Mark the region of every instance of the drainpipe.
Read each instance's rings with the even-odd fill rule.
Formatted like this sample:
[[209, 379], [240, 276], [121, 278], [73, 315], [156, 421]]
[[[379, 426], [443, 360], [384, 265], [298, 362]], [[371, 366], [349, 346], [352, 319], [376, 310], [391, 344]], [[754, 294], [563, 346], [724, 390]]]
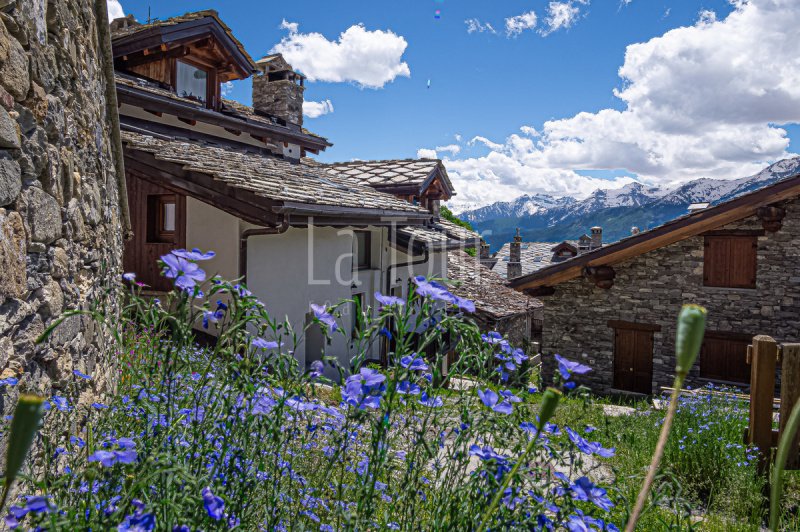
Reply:
[[273, 227], [268, 227], [245, 230], [241, 235], [240, 246], [239, 275], [242, 283], [246, 283], [247, 273], [248, 243], [249, 238], [253, 236], [274, 235], [284, 234], [290, 227], [288, 216], [282, 216], [279, 224]]
[[102, 59], [102, 64], [103, 73], [106, 79], [106, 112], [110, 122], [111, 150], [114, 156], [114, 162], [118, 192], [118, 197], [124, 240], [131, 240], [133, 236], [127, 190], [123, 148], [121, 139], [120, 126], [114, 67], [107, 2], [106, 0], [95, 0], [95, 8], [98, 36], [98, 42]]

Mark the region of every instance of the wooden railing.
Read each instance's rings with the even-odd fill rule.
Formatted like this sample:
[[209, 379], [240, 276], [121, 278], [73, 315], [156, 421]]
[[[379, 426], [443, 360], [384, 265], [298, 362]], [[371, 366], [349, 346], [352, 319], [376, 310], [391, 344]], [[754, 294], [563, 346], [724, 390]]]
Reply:
[[[800, 399], [800, 344], [779, 344], [769, 336], [760, 335], [754, 337], [748, 349], [747, 360], [751, 367], [750, 390], [750, 412], [749, 425], [744, 441], [757, 447], [760, 453], [760, 464], [764, 470], [768, 470], [772, 455], [793, 407]], [[773, 430], [773, 406], [776, 383], [776, 370], [779, 363], [781, 370], [780, 405], [778, 430]], [[787, 464], [787, 469], [800, 469], [800, 438], [796, 438], [794, 443], [797, 450], [790, 454]]]

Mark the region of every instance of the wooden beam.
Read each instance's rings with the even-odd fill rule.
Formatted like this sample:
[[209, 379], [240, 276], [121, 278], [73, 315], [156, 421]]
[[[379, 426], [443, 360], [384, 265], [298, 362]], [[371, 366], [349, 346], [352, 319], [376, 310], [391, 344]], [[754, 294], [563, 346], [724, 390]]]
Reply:
[[616, 276], [616, 272], [611, 266], [590, 266], [584, 269], [584, 275], [599, 288], [606, 290], [611, 289], [614, 285], [614, 280]]
[[289, 141], [310, 149], [324, 149], [332, 145], [326, 141], [303, 133], [299, 128], [293, 129], [285, 126], [271, 125], [261, 121], [257, 122], [243, 117], [233, 117], [198, 106], [193, 105], [118, 83], [117, 90], [121, 102], [137, 107], [161, 112], [173, 116], [196, 120], [200, 123], [208, 124], [224, 128], [228, 127], [258, 136], [273, 138], [277, 141]]
[[748, 443], [757, 446], [760, 452], [759, 464], [762, 471], [768, 470], [772, 445], [772, 421], [773, 401], [775, 385], [775, 374], [778, 351], [778, 344], [769, 336], [760, 335], [753, 338], [752, 342], [751, 363], [751, 394], [748, 438]]
[[774, 233], [778, 231], [782, 228], [782, 222], [786, 215], [786, 210], [781, 207], [772, 205], [759, 208], [757, 212], [757, 216], [761, 221], [765, 231], [768, 231]]

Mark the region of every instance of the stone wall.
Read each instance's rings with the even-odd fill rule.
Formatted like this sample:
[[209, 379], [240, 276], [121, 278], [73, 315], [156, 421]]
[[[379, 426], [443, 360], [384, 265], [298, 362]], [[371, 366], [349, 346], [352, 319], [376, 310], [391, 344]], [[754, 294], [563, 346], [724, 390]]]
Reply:
[[[672, 385], [674, 374], [674, 342], [676, 317], [683, 303], [697, 303], [709, 310], [707, 329], [712, 331], [770, 335], [780, 342], [800, 342], [800, 200], [785, 203], [787, 215], [781, 230], [758, 238], [757, 289], [733, 289], [705, 287], [703, 283], [704, 238], [697, 236], [613, 266], [617, 273], [613, 288], [604, 291], [586, 279], [580, 278], [557, 285], [555, 295], [544, 298], [543, 373], [547, 378], [554, 373], [554, 354], [581, 361], [594, 368], [583, 381], [597, 392], [608, 391], [613, 384], [613, 330], [608, 325], [608, 320], [620, 320], [661, 326], [661, 331], [654, 333], [653, 390]], [[730, 229], [762, 230], [762, 224], [754, 217], [721, 228]], [[695, 366], [690, 375], [689, 384], [700, 384], [699, 367]]]
[[35, 345], [35, 341], [64, 311], [94, 306], [113, 314], [122, 250], [120, 207], [109, 123], [106, 111], [106, 83], [98, 40], [94, 3], [90, 0], [0, 0], [0, 370], [2, 378], [19, 377], [19, 386], [5, 388], [2, 407], [6, 413], [15, 403], [17, 392], [26, 391], [49, 395], [57, 392], [73, 379], [73, 368], [95, 376], [95, 392], [99, 392], [111, 367], [103, 350], [104, 338], [93, 321], [78, 316], [67, 319], [44, 345]]

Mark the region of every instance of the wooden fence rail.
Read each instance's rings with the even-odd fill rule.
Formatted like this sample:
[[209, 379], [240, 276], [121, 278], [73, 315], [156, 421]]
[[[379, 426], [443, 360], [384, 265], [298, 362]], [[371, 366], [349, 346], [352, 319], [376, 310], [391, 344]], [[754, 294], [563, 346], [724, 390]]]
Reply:
[[[750, 412], [749, 425], [745, 437], [746, 442], [756, 446], [759, 450], [761, 467], [764, 471], [768, 470], [772, 455], [792, 409], [800, 398], [800, 344], [779, 344], [769, 336], [760, 335], [754, 337], [748, 351], [747, 359], [751, 366], [750, 391]], [[781, 380], [779, 426], [778, 430], [773, 430], [773, 409], [776, 381], [777, 363], [781, 363]], [[795, 437], [796, 452], [790, 454], [786, 469], [800, 469], [800, 438]]]

